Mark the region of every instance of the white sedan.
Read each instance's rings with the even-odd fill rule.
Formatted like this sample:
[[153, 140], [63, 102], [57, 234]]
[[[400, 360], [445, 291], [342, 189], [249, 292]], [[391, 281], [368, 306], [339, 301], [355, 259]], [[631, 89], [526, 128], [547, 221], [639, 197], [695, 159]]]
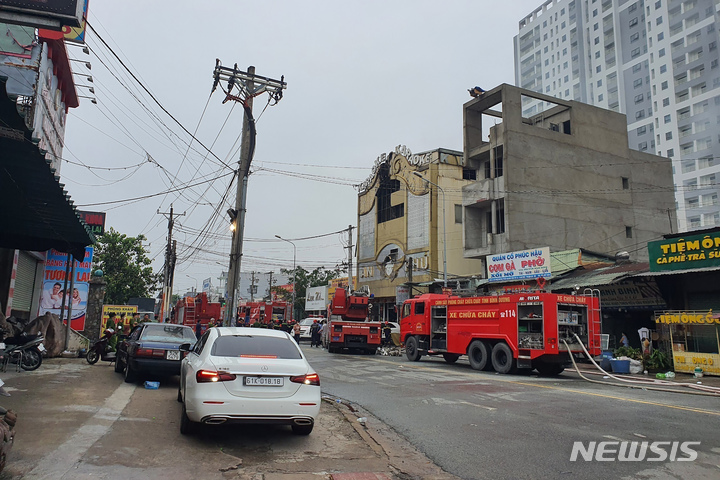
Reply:
[[290, 425], [294, 433], [302, 435], [310, 434], [320, 410], [321, 400], [320, 380], [318, 375], [309, 364], [299, 347], [290, 335], [283, 331], [251, 328], [222, 327], [209, 329], [194, 346], [185, 343], [180, 349], [188, 352], [182, 362], [178, 401], [183, 403], [180, 429], [183, 434], [191, 433], [199, 423], [212, 425], [226, 423], [257, 423]]

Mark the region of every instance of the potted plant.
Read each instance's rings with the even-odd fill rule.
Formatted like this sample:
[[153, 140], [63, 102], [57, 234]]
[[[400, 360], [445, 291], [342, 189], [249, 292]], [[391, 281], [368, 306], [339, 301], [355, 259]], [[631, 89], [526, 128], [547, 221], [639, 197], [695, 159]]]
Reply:
[[661, 350], [655, 349], [652, 353], [643, 357], [643, 363], [646, 370], [653, 373], [660, 372], [664, 372], [668, 371], [672, 367], [670, 359], [666, 353]]

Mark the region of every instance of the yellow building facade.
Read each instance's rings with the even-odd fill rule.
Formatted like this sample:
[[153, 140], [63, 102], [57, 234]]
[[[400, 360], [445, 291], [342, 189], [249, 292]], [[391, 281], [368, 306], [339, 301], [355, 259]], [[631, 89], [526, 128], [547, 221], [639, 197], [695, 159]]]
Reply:
[[[376, 160], [370, 177], [360, 186], [358, 203], [357, 288], [367, 286], [373, 296], [373, 315], [376, 319], [392, 321], [396, 319], [395, 305], [408, 295], [407, 283], [411, 272], [413, 284], [430, 282], [443, 279], [443, 254], [447, 250], [447, 275], [449, 287], [453, 286], [452, 279], [461, 276], [484, 276], [483, 263], [478, 259], [463, 258], [463, 228], [462, 187], [474, 182], [475, 171], [463, 169], [463, 153], [444, 149], [414, 154], [405, 146], [398, 146], [393, 151], [380, 155]], [[415, 287], [412, 293], [417, 294], [428, 290]], [[439, 186], [441, 190], [422, 179], [424, 178]], [[442, 237], [447, 241], [446, 250]]]

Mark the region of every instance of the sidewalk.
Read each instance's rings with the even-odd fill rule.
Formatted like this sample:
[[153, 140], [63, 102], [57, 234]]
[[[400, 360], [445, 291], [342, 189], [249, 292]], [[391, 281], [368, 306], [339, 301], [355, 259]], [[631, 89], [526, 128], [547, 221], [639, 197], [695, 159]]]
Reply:
[[311, 435], [304, 437], [295, 436], [287, 429], [264, 426], [222, 426], [202, 428], [197, 435], [185, 436], [179, 433], [180, 405], [176, 400], [178, 378], [162, 379], [159, 390], [146, 390], [141, 383], [127, 385], [108, 362], [90, 366], [82, 359], [46, 359], [41, 367], [33, 372], [7, 372], [0, 375], [12, 397], [2, 397], [0, 404], [17, 412], [16, 440], [0, 480], [20, 478], [76, 480], [95, 479], [113, 480], [198, 478], [216, 480], [458, 480], [439, 468], [403, 438], [358, 406], [324, 395], [320, 416]]

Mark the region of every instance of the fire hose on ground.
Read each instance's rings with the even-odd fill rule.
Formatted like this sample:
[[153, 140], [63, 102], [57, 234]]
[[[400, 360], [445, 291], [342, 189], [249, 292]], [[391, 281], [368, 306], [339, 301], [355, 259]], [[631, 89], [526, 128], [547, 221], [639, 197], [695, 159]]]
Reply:
[[[621, 382], [608, 382], [591, 379], [585, 376], [580, 370], [576, 363], [569, 346], [565, 340], [562, 340], [565, 345], [573, 365], [579, 376], [588, 382], [601, 384], [639, 389], [663, 391], [667, 392], [689, 394], [720, 397], [720, 388], [689, 383], [680, 383], [654, 379], [630, 379], [622, 378], [607, 372], [597, 364], [587, 350], [579, 337], [574, 333], [575, 338], [581, 346], [586, 356], [598, 370], [608, 377]], [[686, 387], [692, 390], [679, 390], [665, 387]]]

